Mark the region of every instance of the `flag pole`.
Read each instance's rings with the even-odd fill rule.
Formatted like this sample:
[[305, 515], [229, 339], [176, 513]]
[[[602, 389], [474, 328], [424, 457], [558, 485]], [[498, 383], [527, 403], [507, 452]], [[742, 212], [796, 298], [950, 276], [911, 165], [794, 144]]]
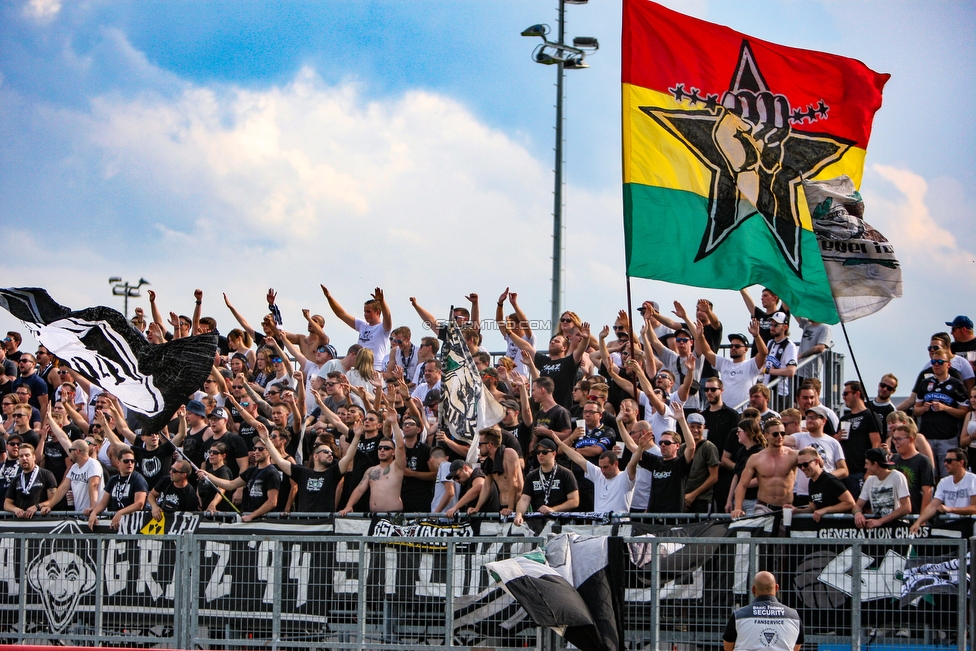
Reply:
[[884, 429], [884, 424], [881, 420], [880, 414], [876, 411], [872, 405], [873, 401], [868, 399], [866, 385], [861, 374], [846, 327], [844, 320], [840, 315], [841, 311], [837, 303], [836, 296], [834, 296], [834, 302], [837, 309], [839, 320], [843, 333], [860, 386], [865, 405], [872, 415], [879, 429], [879, 437]]
[[[627, 312], [628, 320], [630, 351], [630, 360], [636, 360], [635, 353], [634, 332], [632, 312], [632, 303], [631, 276], [627, 273], [625, 274], [626, 282], [626, 290]], [[635, 376], [632, 380], [633, 398], [638, 404], [638, 411], [640, 404], [638, 390], [638, 378]], [[610, 366], [609, 360], [607, 360], [608, 374]]]

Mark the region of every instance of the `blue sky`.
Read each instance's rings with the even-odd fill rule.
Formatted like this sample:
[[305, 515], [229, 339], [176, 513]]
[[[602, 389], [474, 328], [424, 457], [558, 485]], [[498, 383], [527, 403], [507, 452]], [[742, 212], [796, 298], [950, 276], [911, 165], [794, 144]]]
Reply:
[[[548, 318], [555, 70], [529, 60], [535, 43], [518, 32], [537, 21], [555, 25], [555, 2], [150, 2], [19, 0], [0, 4], [0, 220], [9, 253], [0, 265], [4, 285], [41, 285], [66, 306], [121, 305], [111, 295], [107, 277], [149, 278], [165, 309], [188, 312], [194, 286], [205, 290], [208, 310], [226, 332], [233, 320], [219, 301], [222, 290], [257, 323], [267, 286], [279, 288], [287, 324], [297, 327], [300, 307], [327, 310], [317, 284], [324, 282], [351, 309], [377, 284], [387, 289], [398, 322], [420, 329], [407, 297], [441, 313], [474, 290], [489, 308], [504, 286], [516, 287], [531, 317]], [[771, 41], [859, 58], [876, 71], [892, 73], [869, 147], [864, 185], [868, 220], [892, 240], [904, 263], [905, 298], [848, 328], [868, 383], [893, 370], [907, 386], [921, 364], [928, 336], [957, 313], [971, 313], [976, 290], [972, 230], [976, 209], [965, 188], [976, 185], [974, 104], [976, 9], [972, 3], [691, 1], [667, 5]], [[620, 3], [604, 0], [568, 8], [567, 34], [598, 36], [601, 46], [587, 69], [566, 74], [565, 305], [600, 326], [624, 304], [620, 184]], [[743, 328], [745, 313], [737, 294], [638, 280], [635, 295], [663, 302], [711, 297], [729, 331]], [[331, 319], [329, 331], [341, 346], [352, 342], [351, 332]], [[22, 328], [8, 315], [0, 313], [0, 329]]]

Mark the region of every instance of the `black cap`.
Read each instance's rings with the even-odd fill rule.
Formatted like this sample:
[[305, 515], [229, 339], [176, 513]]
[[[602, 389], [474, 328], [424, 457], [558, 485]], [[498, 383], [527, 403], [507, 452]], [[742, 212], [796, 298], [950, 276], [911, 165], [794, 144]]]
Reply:
[[881, 448], [872, 448], [865, 451], [864, 455], [866, 460], [873, 462], [885, 468], [891, 468], [895, 466], [894, 462], [889, 461], [888, 458], [887, 451]]
[[459, 471], [468, 465], [466, 461], [458, 459], [459, 460], [455, 460], [451, 463], [449, 475], [447, 475], [447, 479], [454, 479]]

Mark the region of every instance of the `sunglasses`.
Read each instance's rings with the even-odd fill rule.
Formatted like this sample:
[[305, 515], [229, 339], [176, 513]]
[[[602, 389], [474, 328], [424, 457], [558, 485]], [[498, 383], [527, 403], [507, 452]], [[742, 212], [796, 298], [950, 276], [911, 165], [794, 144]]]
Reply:
[[659, 442], [659, 446], [665, 447], [673, 445], [677, 444], [671, 441], [663, 441], [663, 440]]
[[544, 455], [551, 454], [555, 451], [545, 448], [541, 449], [536, 450], [535, 454], [538, 455]]
[[278, 357], [273, 357], [271, 361], [274, 363], [280, 363], [282, 362], [282, 358]]
[[950, 458], [951, 457], [947, 457], [944, 459], [944, 463], [947, 464], [957, 461], [963, 461], [960, 459], [958, 459], [954, 457]]
[[242, 407], [246, 407], [250, 406], [251, 403], [247, 401], [244, 401], [239, 403]]
[[812, 461], [808, 461], [806, 462], [802, 462], [797, 464], [799, 469], [805, 469], [811, 465]]
[[327, 454], [334, 457], [334, 453], [330, 450], [326, 448], [315, 450], [315, 454]]
[[950, 363], [946, 360], [941, 359], [937, 359], [935, 360], [931, 360], [931, 364], [934, 366], [941, 366]]
[[600, 411], [594, 410], [583, 410], [583, 413], [586, 414], [592, 414], [597, 415], [601, 413]]
[[320, 347], [315, 350], [320, 353], [325, 352], [327, 352], [327, 348], [323, 347]]
[[266, 448], [264, 447], [255, 447], [254, 446], [253, 451], [258, 452], [266, 451]]
[[717, 387], [705, 387], [704, 391], [709, 392], [716, 392], [721, 390], [721, 388]]
[[560, 322], [563, 323], [571, 323], [574, 321], [570, 318], [568, 318], [562, 317], [564, 318], [560, 318]]
[[927, 347], [927, 351], [930, 352], [935, 352], [941, 350], [941, 348], [942, 347], [938, 346], [931, 345]]
[[132, 459], [121, 459], [120, 462], [122, 464], [134, 464], [136, 460]]
[[391, 451], [395, 449], [394, 447], [388, 446], [378, 446], [378, 450], [384, 450]]
[[746, 348], [747, 346], [743, 344], [730, 344], [729, 347], [731, 349]]
[[687, 343], [691, 341], [691, 339], [686, 337], [676, 337], [675, 340], [678, 343]]
[[182, 471], [175, 469], [171, 469], [169, 474], [182, 474], [186, 475], [189, 473], [186, 471]]
[[896, 390], [896, 387], [882, 382], [878, 384], [879, 388], [882, 388], [889, 390], [887, 391], [892, 391]]
[[329, 381], [331, 382], [326, 382], [325, 381], [324, 386], [329, 387], [335, 386], [341, 383], [334, 381]]

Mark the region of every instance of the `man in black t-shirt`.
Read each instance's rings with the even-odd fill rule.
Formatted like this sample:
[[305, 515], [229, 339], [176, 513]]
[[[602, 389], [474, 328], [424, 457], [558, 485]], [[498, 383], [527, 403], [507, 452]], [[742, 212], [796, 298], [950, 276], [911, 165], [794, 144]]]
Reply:
[[883, 446], [881, 428], [877, 415], [867, 409], [865, 402], [866, 396], [859, 381], [849, 381], [844, 384], [842, 396], [849, 411], [840, 418], [840, 426], [838, 434], [848, 468], [850, 472], [843, 482], [852, 495], [859, 495], [864, 479], [864, 453], [869, 449]]
[[[260, 436], [253, 443], [251, 455], [255, 463], [238, 477], [232, 480], [221, 479], [201, 469], [197, 473], [199, 478], [204, 481], [208, 479], [221, 489], [229, 490], [244, 489], [241, 511], [247, 514], [242, 517], [242, 521], [249, 522], [274, 509], [277, 503], [280, 486], [280, 477], [277, 469], [271, 466], [269, 449], [273, 446], [266, 444]], [[261, 435], [267, 438], [266, 427]]]
[[589, 344], [590, 329], [588, 323], [583, 323], [579, 330], [578, 341], [569, 342], [564, 335], [558, 334], [552, 337], [549, 343], [549, 356], [536, 351], [534, 347], [524, 339], [513, 332], [509, 333], [512, 341], [519, 349], [526, 352], [533, 357], [533, 362], [542, 377], [550, 378], [554, 383], [553, 395], [556, 402], [568, 410], [573, 404], [572, 391], [582, 356]]
[[137, 444], [130, 448], [135, 455], [137, 462], [137, 469], [145, 480], [150, 490], [154, 488], [163, 479], [168, 477], [172, 466], [175, 446], [159, 432], [151, 432], [143, 431], [140, 435]]
[[579, 505], [579, 492], [577, 483], [571, 471], [555, 463], [555, 456], [559, 446], [549, 437], [538, 438], [536, 453], [540, 466], [529, 473], [525, 481], [522, 495], [517, 505], [513, 524], [520, 525], [524, 522], [524, 514], [530, 510], [544, 515], [554, 512], [572, 511]]
[[271, 443], [266, 431], [261, 439], [270, 454], [272, 462], [280, 469], [291, 477], [298, 487], [295, 512], [304, 513], [335, 513], [335, 496], [337, 487], [346, 471], [350, 468], [357, 453], [359, 434], [354, 432], [353, 440], [347, 448], [345, 455], [336, 463], [335, 458], [336, 450], [323, 442], [317, 442], [312, 451], [313, 467], [310, 469], [300, 465], [288, 462]]
[[462, 510], [470, 515], [477, 513], [499, 513], [499, 503], [497, 487], [491, 483], [491, 492], [488, 499], [482, 505], [479, 512], [475, 508], [481, 494], [487, 478], [482, 468], [474, 468], [463, 460], [454, 460], [451, 465], [447, 478], [459, 483], [460, 485], [459, 497], [456, 503], [445, 512], [446, 517], [453, 518], [457, 512]]
[[20, 444], [18, 452], [18, 464], [21, 472], [8, 486], [5, 493], [4, 510], [13, 513], [17, 518], [30, 519], [37, 512], [39, 504], [43, 501], [49, 500], [57, 490], [58, 484], [51, 472], [37, 466], [34, 454], [34, 448], [28, 444]]
[[423, 429], [421, 425], [415, 417], [410, 415], [405, 415], [402, 421], [402, 429], [404, 437], [404, 451], [406, 455], [406, 465], [400, 493], [405, 513], [425, 513], [429, 512], [434, 491], [434, 483], [437, 472], [429, 470], [430, 446], [420, 440], [419, 436]]
[[232, 474], [232, 478], [236, 477], [248, 467], [248, 450], [244, 439], [239, 435], [229, 431], [227, 427], [229, 414], [224, 407], [215, 407], [207, 418], [214, 436], [204, 442], [204, 461], [209, 461], [210, 448], [218, 442], [223, 442], [227, 450], [225, 461]]
[[[850, 513], [855, 505], [855, 499], [842, 481], [823, 469], [823, 461], [816, 449], [811, 447], [806, 447], [798, 452], [798, 468], [805, 474], [809, 481], [809, 493], [810, 501], [806, 506], [793, 509], [797, 513], [812, 513], [814, 520], [819, 522], [823, 515], [829, 513]], [[793, 508], [788, 505], [783, 508]]]
[[557, 403], [553, 392], [555, 384], [551, 378], [541, 377], [532, 382], [532, 400], [539, 404], [539, 409], [533, 417], [533, 433], [536, 438], [544, 436], [563, 439], [572, 431], [571, 420], [568, 409]]
[[131, 449], [124, 449], [119, 455], [119, 473], [109, 478], [102, 497], [92, 510], [88, 521], [90, 529], [94, 531], [97, 521], [97, 515], [106, 510], [114, 513], [110, 526], [113, 530], [118, 530], [121, 520], [124, 515], [142, 510], [145, 506], [149, 489], [146, 480], [135, 469], [136, 457]]
[[690, 471], [696, 448], [694, 438], [688, 433], [682, 410], [677, 408], [674, 413], [679, 424], [686, 433], [684, 446], [679, 434], [675, 432], [665, 432], [661, 434], [657, 443], [661, 450], [661, 457], [646, 452], [640, 457], [639, 465], [652, 473], [651, 492], [646, 509], [647, 513], [683, 513], [685, 506], [685, 481]]
[[164, 512], [196, 511], [200, 510], [199, 500], [195, 488], [187, 482], [192, 467], [185, 459], [174, 462], [169, 472], [169, 477], [164, 477], [149, 491], [148, 502], [154, 519], [159, 520]]

